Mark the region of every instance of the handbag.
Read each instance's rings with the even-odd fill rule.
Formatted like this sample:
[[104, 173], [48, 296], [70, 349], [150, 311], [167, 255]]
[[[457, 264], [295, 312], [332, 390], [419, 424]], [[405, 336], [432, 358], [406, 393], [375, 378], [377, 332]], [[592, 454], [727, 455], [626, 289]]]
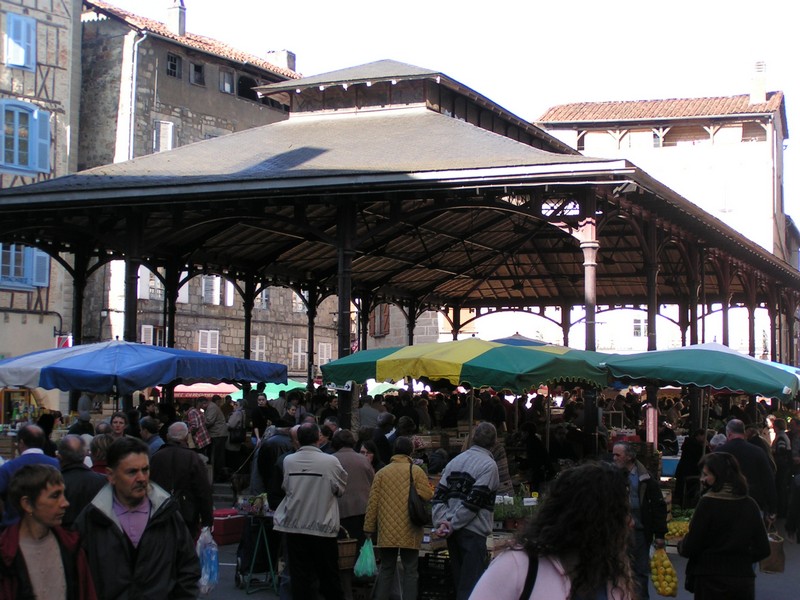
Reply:
[[418, 526], [422, 526], [428, 523], [429, 517], [425, 503], [418, 495], [415, 488], [413, 476], [413, 464], [411, 464], [409, 469], [410, 477], [410, 484], [408, 502], [408, 507], [409, 517], [412, 524]]
[[229, 431], [229, 442], [232, 444], [242, 444], [245, 440], [245, 428], [230, 428]]
[[768, 534], [770, 549], [770, 555], [759, 562], [760, 571], [764, 573], [780, 573], [784, 572], [785, 565], [784, 540], [776, 531], [772, 530]]

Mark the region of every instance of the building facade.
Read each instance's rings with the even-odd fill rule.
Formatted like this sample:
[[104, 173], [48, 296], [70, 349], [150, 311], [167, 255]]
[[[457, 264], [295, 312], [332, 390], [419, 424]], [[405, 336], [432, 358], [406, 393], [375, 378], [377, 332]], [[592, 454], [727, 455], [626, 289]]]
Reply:
[[[83, 75], [81, 120], [84, 126], [80, 141], [80, 169], [129, 160], [288, 118], [288, 107], [256, 93], [254, 87], [299, 77], [294, 70], [294, 56], [289, 52], [271, 54], [268, 60], [240, 52], [224, 43], [185, 31], [186, 10], [181, 1], [164, 4], [164, 23], [132, 14], [101, 1], [85, 0], [82, 31]], [[317, 366], [331, 359], [334, 336], [332, 308], [323, 305], [317, 313], [313, 353], [308, 352], [308, 319], [304, 299], [289, 288], [273, 287], [262, 290], [254, 307], [250, 358], [288, 364], [291, 376], [300, 379], [317, 375]], [[187, 279], [179, 294], [175, 336], [175, 347], [236, 356], [244, 355], [244, 314], [240, 282], [230, 281], [225, 274], [204, 274]], [[84, 341], [123, 337], [125, 303], [124, 294], [125, 264], [115, 259], [97, 270], [88, 284], [87, 303], [84, 313]], [[137, 311], [139, 323], [138, 342], [166, 344], [163, 274], [143, 266], [139, 270]]]
[[[51, 179], [74, 171], [78, 163], [77, 144], [79, 133], [80, 65], [80, 0], [70, 0], [57, 3], [41, 0], [1, 0], [0, 5], [0, 28], [3, 34], [0, 63], [0, 106], [3, 122], [3, 150], [0, 156], [0, 188], [5, 189]], [[65, 343], [71, 320], [71, 278], [44, 249], [0, 242], [0, 357], [20, 354]]]
[[[621, 157], [629, 160], [683, 196], [792, 266], [798, 267], [798, 230], [784, 210], [784, 146], [788, 136], [784, 96], [781, 91], [766, 92], [764, 64], [757, 64], [749, 94], [724, 97], [577, 103], [556, 106], [547, 110], [535, 123], [587, 156]], [[597, 321], [613, 335], [599, 337], [598, 351], [646, 351], [646, 313], [636, 306], [624, 311], [608, 311]], [[744, 352], [748, 350], [747, 307], [732, 308], [729, 345]], [[756, 356], [768, 357], [770, 324], [768, 311], [759, 308], [756, 312]], [[720, 306], [706, 306], [703, 336], [704, 341], [723, 342]], [[676, 327], [659, 327], [659, 349], [681, 345]], [[677, 327], [677, 312], [665, 305], [661, 311], [667, 325], [670, 320]], [[783, 338], [784, 345], [797, 342]]]

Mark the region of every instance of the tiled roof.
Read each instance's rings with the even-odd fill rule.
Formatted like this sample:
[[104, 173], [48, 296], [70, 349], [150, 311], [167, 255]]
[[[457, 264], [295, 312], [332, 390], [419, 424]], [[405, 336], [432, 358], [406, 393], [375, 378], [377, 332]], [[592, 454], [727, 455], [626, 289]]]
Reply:
[[175, 34], [164, 23], [128, 12], [102, 0], [83, 0], [84, 6], [106, 15], [115, 17], [124, 21], [132, 27], [142, 31], [147, 31], [162, 37], [170, 39], [184, 46], [240, 63], [245, 63], [283, 77], [290, 79], [299, 79], [301, 75], [292, 70], [275, 65], [257, 56], [242, 51], [214, 39], [187, 32], [182, 36]]
[[777, 91], [768, 93], [766, 102], [751, 104], [749, 95], [720, 97], [653, 100], [594, 102], [573, 103], [555, 106], [547, 110], [536, 122], [541, 123], [589, 122], [610, 121], [636, 121], [700, 117], [722, 117], [749, 114], [768, 114], [783, 111], [783, 92]]

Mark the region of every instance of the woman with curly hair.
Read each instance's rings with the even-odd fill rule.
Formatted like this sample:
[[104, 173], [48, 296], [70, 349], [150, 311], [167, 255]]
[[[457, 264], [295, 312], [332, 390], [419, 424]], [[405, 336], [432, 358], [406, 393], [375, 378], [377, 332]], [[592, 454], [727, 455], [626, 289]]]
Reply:
[[515, 600], [519, 599], [574, 600], [595, 600], [602, 597], [611, 600], [629, 600], [633, 598], [635, 586], [627, 553], [630, 522], [628, 483], [625, 474], [613, 466], [602, 463], [587, 463], [562, 471], [554, 481], [533, 519], [521, 534], [515, 545], [495, 558], [472, 592], [471, 599]]
[[748, 485], [735, 456], [725, 452], [712, 452], [701, 459], [701, 484], [705, 492], [699, 501], [691, 520], [688, 533], [678, 545], [679, 554], [687, 558], [685, 588], [693, 593], [696, 600], [753, 600], [755, 596], [755, 574], [752, 564], [770, 555], [770, 549], [767, 534], [758, 504], [748, 494]]

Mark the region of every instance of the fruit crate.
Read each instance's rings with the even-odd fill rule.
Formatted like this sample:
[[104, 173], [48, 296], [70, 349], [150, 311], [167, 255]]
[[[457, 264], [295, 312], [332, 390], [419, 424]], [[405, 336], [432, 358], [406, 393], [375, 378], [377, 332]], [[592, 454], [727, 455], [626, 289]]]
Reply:
[[419, 560], [419, 573], [418, 600], [455, 600], [455, 587], [453, 583], [449, 557], [436, 554], [422, 554]]

